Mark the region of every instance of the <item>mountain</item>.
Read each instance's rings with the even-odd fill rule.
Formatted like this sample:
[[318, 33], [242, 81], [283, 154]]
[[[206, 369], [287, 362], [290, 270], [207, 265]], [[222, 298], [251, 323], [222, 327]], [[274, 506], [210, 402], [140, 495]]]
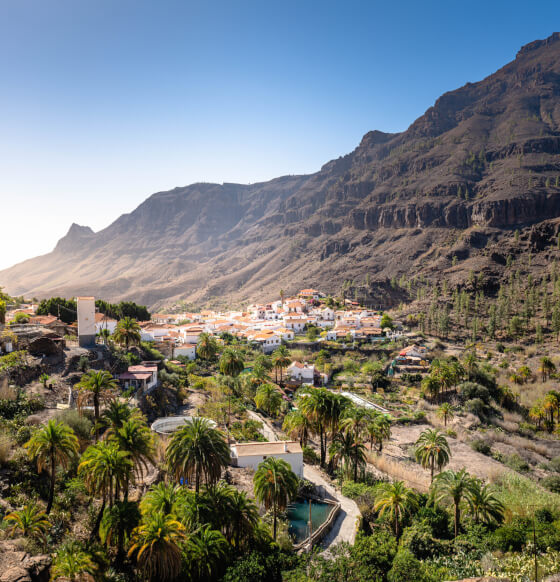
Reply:
[[393, 134], [373, 131], [366, 134], [354, 152], [324, 165], [318, 173], [305, 176], [287, 176], [254, 185], [201, 183], [156, 194], [100, 232], [74, 224], [52, 252], [0, 272], [0, 282], [10, 293], [30, 296], [92, 294], [110, 300], [131, 299], [158, 307], [177, 301], [238, 301], [277, 296], [280, 287], [290, 292], [303, 285], [338, 292], [345, 280], [373, 302], [385, 303], [398, 300], [387, 281], [396, 277], [416, 275], [466, 285], [472, 271], [480, 274], [489, 290], [496, 287], [508, 259], [531, 254], [530, 269], [537, 274], [546, 269], [558, 236], [560, 216], [560, 33], [524, 46], [513, 61], [485, 79], [445, 94], [404, 132]]

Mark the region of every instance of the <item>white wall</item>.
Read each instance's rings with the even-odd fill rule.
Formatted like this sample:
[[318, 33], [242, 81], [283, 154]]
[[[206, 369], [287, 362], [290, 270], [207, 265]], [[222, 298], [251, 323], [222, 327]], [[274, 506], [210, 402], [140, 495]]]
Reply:
[[[301, 478], [303, 477], [303, 453], [279, 453], [281, 454], [267, 455], [267, 457], [273, 457], [283, 459], [289, 463], [293, 472]], [[244, 456], [240, 458], [234, 458], [238, 467], [248, 467], [256, 471], [260, 463], [264, 461], [265, 457], [258, 455], [253, 456]]]
[[78, 297], [77, 300], [78, 324], [78, 334], [80, 346], [87, 346], [95, 344], [96, 329], [95, 322], [95, 299], [92, 297]]

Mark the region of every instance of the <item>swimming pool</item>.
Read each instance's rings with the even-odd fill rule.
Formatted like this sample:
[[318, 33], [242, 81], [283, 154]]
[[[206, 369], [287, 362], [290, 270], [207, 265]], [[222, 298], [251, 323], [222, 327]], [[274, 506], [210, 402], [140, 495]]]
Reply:
[[[294, 503], [290, 504], [287, 509], [287, 515], [289, 522], [289, 533], [294, 540], [294, 544], [299, 544], [307, 539], [309, 535], [308, 525], [309, 515], [309, 500], [305, 499], [297, 499]], [[312, 525], [313, 531], [316, 531], [327, 519], [333, 506], [329, 504], [313, 500], [311, 509], [312, 515]]]

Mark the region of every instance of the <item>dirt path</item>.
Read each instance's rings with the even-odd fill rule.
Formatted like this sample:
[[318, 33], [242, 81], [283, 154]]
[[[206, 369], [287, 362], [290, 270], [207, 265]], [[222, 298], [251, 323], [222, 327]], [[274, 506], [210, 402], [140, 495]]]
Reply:
[[316, 467], [309, 465], [304, 465], [304, 478], [322, 487], [341, 504], [341, 509], [332, 528], [325, 536], [322, 540], [320, 545], [327, 550], [324, 554], [328, 555], [328, 548], [332, 545], [344, 541], [353, 544], [355, 540], [358, 524], [361, 514], [356, 503], [352, 500], [344, 496], [338, 491], [327, 481]]

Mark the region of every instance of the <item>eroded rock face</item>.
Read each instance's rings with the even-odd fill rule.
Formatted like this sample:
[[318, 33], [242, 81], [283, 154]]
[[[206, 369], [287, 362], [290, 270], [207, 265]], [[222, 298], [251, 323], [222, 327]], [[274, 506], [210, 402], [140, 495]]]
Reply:
[[[325, 164], [318, 173], [307, 176], [287, 176], [259, 184], [197, 184], [156, 194], [100, 232], [74, 224], [52, 253], [0, 272], [0, 281], [13, 295], [68, 295], [93, 294], [115, 301], [128, 298], [157, 307], [178, 299], [202, 301], [215, 297], [249, 301], [284, 288], [291, 291], [314, 280], [327, 292], [338, 292], [343, 281], [368, 276], [378, 284], [404, 274], [444, 278], [451, 265], [441, 260], [453, 241], [475, 229], [495, 229], [490, 243], [509, 240], [512, 229], [522, 230], [560, 217], [560, 39], [558, 33], [521, 48], [515, 60], [483, 80], [446, 93], [403, 133], [367, 132], [354, 152]], [[496, 250], [466, 243], [460, 251], [471, 262], [466, 271], [483, 263], [492, 277], [500, 278], [500, 263], [486, 260]], [[543, 234], [536, 242], [536, 252], [545, 252], [549, 243]]]
[[0, 582], [48, 582], [50, 577], [51, 556], [47, 555], [43, 555], [31, 556], [26, 552], [21, 549], [21, 540], [7, 540], [0, 542]]

